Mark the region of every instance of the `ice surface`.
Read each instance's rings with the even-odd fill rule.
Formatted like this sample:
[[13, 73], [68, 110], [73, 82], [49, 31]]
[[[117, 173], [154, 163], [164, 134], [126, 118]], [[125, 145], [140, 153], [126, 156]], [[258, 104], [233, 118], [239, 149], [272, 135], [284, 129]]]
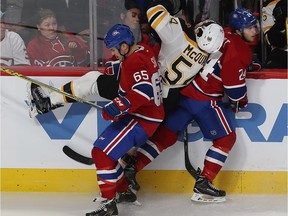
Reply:
[[[119, 216], [209, 216], [207, 215], [216, 216], [287, 216], [287, 195], [228, 195], [226, 203], [210, 204], [195, 203], [190, 200], [191, 194], [160, 194], [139, 192], [138, 199], [142, 204], [142, 206], [137, 206], [129, 204], [118, 204]], [[33, 193], [1, 192], [1, 216], [79, 216], [96, 209], [98, 204], [91, 201], [98, 194], [88, 193]]]

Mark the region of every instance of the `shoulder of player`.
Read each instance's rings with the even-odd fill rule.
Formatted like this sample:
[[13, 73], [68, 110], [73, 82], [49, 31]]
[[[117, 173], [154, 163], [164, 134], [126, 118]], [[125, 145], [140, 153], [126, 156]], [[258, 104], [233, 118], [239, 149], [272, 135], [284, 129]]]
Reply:
[[250, 62], [252, 59], [252, 51], [250, 47], [239, 35], [230, 32], [226, 32], [228, 33], [225, 33], [225, 39], [223, 45], [223, 52], [234, 53], [235, 56], [245, 62], [251, 63]]
[[163, 16], [162, 15], [164, 12], [167, 16], [168, 12], [165, 8], [165, 7], [160, 4], [150, 7], [147, 11], [147, 14], [148, 20], [155, 19], [157, 17]]
[[147, 45], [142, 43], [138, 43], [140, 44], [137, 44], [137, 48], [131, 56], [133, 56], [133, 60], [146, 61], [146, 59], [150, 59], [154, 54], [153, 55], [153, 50]]

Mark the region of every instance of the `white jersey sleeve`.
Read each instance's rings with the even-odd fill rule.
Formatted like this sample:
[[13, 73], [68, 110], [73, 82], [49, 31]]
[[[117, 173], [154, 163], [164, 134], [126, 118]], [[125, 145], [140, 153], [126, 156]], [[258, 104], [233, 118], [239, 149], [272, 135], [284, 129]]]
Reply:
[[188, 37], [182, 28], [179, 18], [170, 15], [166, 9], [161, 5], [157, 5], [157, 6], [150, 8], [147, 12], [148, 21], [152, 27], [157, 33], [161, 40], [161, 47], [158, 58], [159, 67], [162, 74], [163, 80], [163, 89], [164, 97], [167, 97], [168, 92], [170, 88], [177, 88], [182, 87], [190, 83], [194, 77], [201, 69], [204, 65], [206, 61], [208, 54], [204, 52], [199, 49], [196, 42], [192, 39]]
[[6, 30], [5, 33], [5, 38], [0, 42], [1, 50], [1, 65], [11, 66], [16, 65], [30, 65], [30, 62], [26, 51], [26, 47], [24, 42], [20, 35], [14, 32]]

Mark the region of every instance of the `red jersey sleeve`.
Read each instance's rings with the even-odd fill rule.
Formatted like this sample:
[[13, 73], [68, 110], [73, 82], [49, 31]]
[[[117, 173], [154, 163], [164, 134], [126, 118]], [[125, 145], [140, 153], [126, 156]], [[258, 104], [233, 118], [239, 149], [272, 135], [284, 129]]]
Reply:
[[246, 72], [248, 67], [252, 60], [252, 52], [249, 46], [237, 35], [229, 35], [223, 47], [223, 56], [221, 60], [221, 64], [222, 68], [220, 74], [221, 72], [222, 83], [223, 81], [224, 90], [227, 94], [230, 99], [235, 100], [239, 100], [246, 96], [247, 91], [245, 77], [246, 79]]

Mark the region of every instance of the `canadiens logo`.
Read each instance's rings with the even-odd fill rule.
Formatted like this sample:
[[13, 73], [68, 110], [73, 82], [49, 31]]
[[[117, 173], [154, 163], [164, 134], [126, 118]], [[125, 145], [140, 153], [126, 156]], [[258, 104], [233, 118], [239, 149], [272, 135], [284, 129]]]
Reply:
[[216, 134], [217, 136], [217, 131], [216, 130], [212, 130], [211, 132], [210, 130], [211, 135], [215, 136]]
[[116, 30], [112, 32], [112, 36], [116, 36], [116, 35], [120, 34], [119, 31]]

